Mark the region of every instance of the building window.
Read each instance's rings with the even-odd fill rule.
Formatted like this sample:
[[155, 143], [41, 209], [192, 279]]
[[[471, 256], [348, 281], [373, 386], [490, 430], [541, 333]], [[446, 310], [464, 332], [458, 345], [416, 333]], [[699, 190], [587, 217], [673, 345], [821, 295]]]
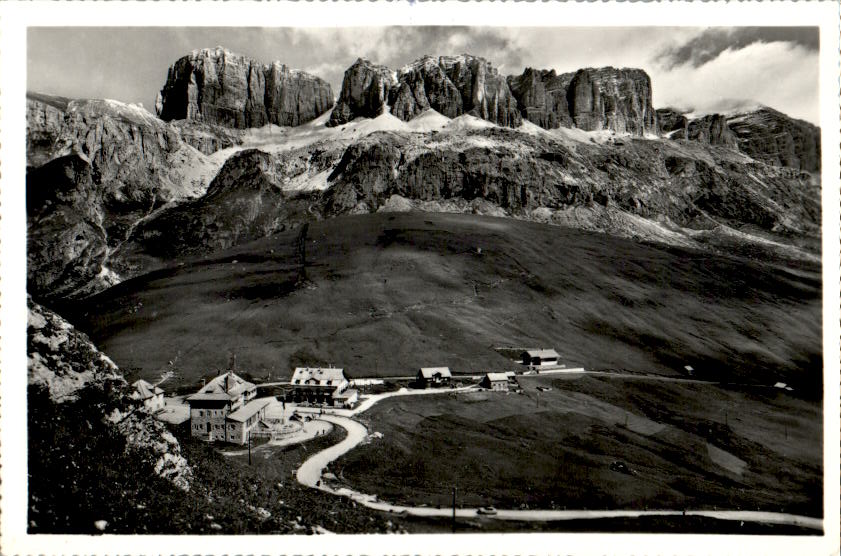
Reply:
[[199, 417], [203, 417], [204, 415], [203, 416], [203, 411], [201, 410], [199, 410]]

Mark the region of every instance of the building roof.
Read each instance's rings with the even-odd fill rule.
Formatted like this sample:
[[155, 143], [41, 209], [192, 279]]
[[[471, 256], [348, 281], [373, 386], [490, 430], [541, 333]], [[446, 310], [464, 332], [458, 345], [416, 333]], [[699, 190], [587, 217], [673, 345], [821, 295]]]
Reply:
[[490, 382], [506, 382], [510, 379], [505, 373], [487, 373], [486, 376]]
[[526, 353], [532, 358], [550, 359], [553, 358], [557, 359], [560, 355], [553, 349], [537, 349], [533, 350], [527, 350], [523, 353]]
[[298, 367], [293, 373], [291, 381], [292, 385], [308, 385], [331, 386], [338, 386], [347, 381], [344, 370], [340, 368], [320, 368]]
[[[187, 398], [187, 401], [196, 400], [215, 400], [224, 399], [233, 400], [245, 392], [256, 388], [254, 384], [246, 381], [231, 371], [226, 372], [226, 373], [216, 377], [205, 385], [195, 394]], [[213, 395], [217, 397], [208, 397], [205, 395]]]
[[162, 395], [164, 391], [158, 387], [153, 385], [142, 379], [140, 379], [133, 383], [132, 385], [139, 396], [139, 399], [144, 400], [154, 397], [158, 395]]
[[509, 379], [512, 378], [516, 378], [516, 373], [513, 371], [509, 371], [504, 373]]
[[442, 377], [452, 377], [451, 370], [447, 367], [428, 367], [426, 368], [421, 368], [420, 371], [421, 375], [426, 379], [431, 378], [438, 373]]
[[271, 399], [267, 399], [258, 399], [250, 402], [236, 411], [230, 414], [225, 418], [228, 420], [243, 422], [245, 421], [257, 413], [271, 403]]
[[358, 395], [358, 391], [355, 389], [348, 389], [340, 393], [334, 395], [335, 398], [340, 399], [349, 399], [353, 397]]

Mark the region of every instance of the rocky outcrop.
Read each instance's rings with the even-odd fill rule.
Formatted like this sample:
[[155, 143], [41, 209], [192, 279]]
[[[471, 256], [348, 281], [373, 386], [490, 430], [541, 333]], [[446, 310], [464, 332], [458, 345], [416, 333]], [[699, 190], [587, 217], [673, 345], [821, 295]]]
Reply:
[[333, 104], [333, 93], [329, 84], [322, 79], [279, 63], [263, 64], [219, 48], [197, 50], [175, 62], [169, 69], [166, 82], [159, 94], [155, 110], [164, 121], [186, 119], [235, 128], [261, 127], [269, 123], [284, 126], [296, 126], [307, 122], [326, 112]]
[[327, 125], [334, 126], [346, 123], [357, 117], [364, 117], [373, 118], [379, 116], [388, 102], [390, 92], [397, 84], [396, 73], [384, 66], [376, 65], [365, 59], [360, 58], [345, 71], [340, 96], [334, 108]]
[[360, 58], [345, 73], [341, 94], [328, 125], [339, 125], [358, 117], [377, 117], [388, 105], [392, 114], [403, 121], [409, 121], [430, 108], [452, 119], [466, 113], [503, 126], [515, 127], [520, 124], [521, 118], [516, 101], [510, 90], [506, 79], [485, 59], [469, 55], [436, 57], [426, 56], [395, 72], [383, 66], [378, 66]]
[[570, 116], [567, 97], [567, 89], [575, 73], [565, 73], [558, 76], [554, 70], [539, 70], [527, 68], [521, 76], [508, 76], [508, 83], [513, 95], [516, 99], [523, 118], [545, 129], [551, 129], [561, 127], [573, 127], [573, 122]]
[[772, 164], [809, 172], [818, 172], [821, 166], [820, 128], [804, 121], [795, 119], [768, 107], [764, 107], [757, 110], [728, 117], [727, 124], [736, 136], [739, 150], [755, 159]]
[[700, 142], [706, 144], [732, 147], [736, 147], [737, 143], [737, 139], [734, 133], [729, 128], [726, 118], [719, 114], [712, 114], [688, 121], [685, 130], [685, 138], [691, 140]]
[[[607, 223], [622, 213], [631, 231], [608, 228], [611, 233], [636, 235], [639, 228], [628, 215], [690, 227], [709, 227], [718, 225], [759, 227], [771, 233], [815, 235], [820, 230], [820, 202], [807, 174], [792, 174], [762, 163], [750, 163], [730, 149], [690, 142], [673, 148], [668, 141], [632, 140], [601, 145], [588, 142], [577, 143], [574, 149], [539, 135], [527, 135], [500, 127], [447, 137], [441, 134], [431, 146], [414, 137], [388, 133], [377, 133], [350, 145], [329, 179], [331, 186], [323, 196], [323, 212], [329, 215], [387, 210], [400, 198], [412, 201], [412, 207], [435, 201], [467, 206], [479, 199], [500, 207], [509, 216], [530, 218], [547, 212], [568, 215], [570, 210], [605, 211]], [[674, 241], [664, 235], [657, 240]]]
[[201, 122], [185, 120], [172, 121], [173, 127], [178, 130], [181, 140], [205, 155], [209, 155], [221, 150], [236, 146], [241, 144], [244, 131]]
[[[107, 253], [125, 240], [136, 222], [166, 203], [199, 195], [206, 187], [215, 168], [200, 152], [185, 143], [178, 128], [160, 120], [140, 106], [109, 100], [71, 100], [30, 93], [27, 99], [27, 209], [29, 226], [28, 251], [30, 291], [40, 299], [66, 296], [82, 287], [87, 278], [106, 286], [118, 278], [105, 267]], [[209, 129], [202, 134], [212, 135]]]
[[27, 214], [27, 292], [40, 298], [60, 297], [67, 296], [98, 277], [107, 254], [107, 237], [103, 227], [102, 188], [94, 184], [91, 165], [79, 155], [66, 155], [28, 172], [26, 186]]
[[211, 252], [268, 236], [314, 218], [311, 208], [321, 194], [320, 190], [300, 185], [317, 176], [326, 174], [339, 160], [342, 149], [317, 148], [270, 155], [254, 148], [240, 151], [228, 158], [202, 197], [174, 205], [155, 214], [137, 225], [131, 238], [112, 256], [114, 268], [122, 275], [132, 276], [155, 267], [154, 261], [160, 261], [160, 267], [177, 257]]
[[660, 135], [666, 135], [673, 139], [686, 138], [686, 129], [688, 122], [688, 118], [680, 111], [672, 108], [656, 109], [657, 126]]
[[[115, 364], [92, 344], [86, 335], [76, 330], [62, 318], [28, 298], [28, 385], [38, 391], [45, 392], [53, 407], [40, 404], [33, 410], [43, 419], [43, 413], [52, 410], [59, 414], [62, 404], [78, 403], [80, 407], [89, 407], [84, 402], [86, 398], [94, 399], [97, 415], [73, 415], [81, 427], [87, 419], [95, 419], [121, 435], [125, 440], [125, 450], [148, 462], [150, 472], [168, 480], [179, 489], [189, 490], [192, 477], [192, 470], [180, 452], [180, 445], [164, 425], [147, 412], [141, 403], [131, 398], [131, 390]], [[45, 481], [61, 481], [61, 477], [39, 477]], [[30, 453], [30, 457], [45, 456], [50, 455]]]
[[567, 94], [569, 112], [575, 127], [589, 131], [606, 129], [620, 133], [630, 133], [634, 135], [653, 134], [657, 133], [655, 112], [652, 105], [652, 90], [650, 77], [641, 69], [618, 69], [610, 67], [580, 69], [570, 81]]
[[390, 98], [393, 115], [407, 122], [429, 108], [451, 118], [467, 114], [504, 126], [513, 127], [519, 126], [521, 118], [517, 105], [506, 80], [490, 62], [482, 58], [464, 54], [459, 56], [424, 57], [398, 71], [399, 84]]

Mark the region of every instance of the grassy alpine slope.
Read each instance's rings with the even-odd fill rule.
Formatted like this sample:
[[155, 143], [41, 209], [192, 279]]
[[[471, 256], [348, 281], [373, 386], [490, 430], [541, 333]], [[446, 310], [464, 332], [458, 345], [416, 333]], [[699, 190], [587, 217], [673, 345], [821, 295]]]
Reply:
[[231, 354], [237, 354], [237, 367], [255, 376], [287, 376], [295, 364], [332, 364], [346, 368], [350, 376], [404, 375], [421, 366], [446, 365], [460, 373], [511, 369], [515, 365], [492, 349], [496, 346], [554, 346], [568, 365], [673, 374], [692, 364], [697, 377], [772, 384], [779, 379], [811, 393], [821, 392], [821, 287], [819, 266], [806, 263], [794, 269], [530, 222], [459, 214], [381, 213], [330, 219], [310, 225], [306, 246], [306, 281], [299, 281], [295, 253], [296, 232], [285, 232], [203, 258], [198, 258], [130, 280], [76, 305], [60, 309], [118, 364], [128, 378], [156, 378], [166, 369], [176, 374], [163, 388], [192, 385], [226, 365]]
[[707, 383], [653, 381], [648, 379], [566, 375], [519, 378], [524, 393], [481, 392], [385, 400], [360, 416], [370, 431], [383, 435], [350, 452], [330, 467], [350, 487], [394, 503], [450, 506], [452, 486], [458, 487], [458, 502], [466, 506], [494, 505], [505, 509], [686, 509], [759, 510], [820, 516], [822, 511], [821, 411], [819, 402], [795, 398], [774, 388], [727, 389]]

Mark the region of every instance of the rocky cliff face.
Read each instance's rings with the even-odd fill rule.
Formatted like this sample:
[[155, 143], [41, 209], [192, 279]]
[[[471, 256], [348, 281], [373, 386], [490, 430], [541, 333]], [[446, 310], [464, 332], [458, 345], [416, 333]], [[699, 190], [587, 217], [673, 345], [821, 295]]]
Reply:
[[681, 111], [672, 108], [656, 109], [657, 126], [660, 135], [667, 135], [671, 138], [678, 139], [685, 139], [688, 120]]
[[764, 107], [758, 110], [728, 117], [727, 124], [735, 135], [740, 150], [753, 158], [778, 166], [782, 166], [810, 172], [820, 171], [821, 164], [820, 128], [804, 121], [791, 118], [771, 108]]
[[686, 139], [712, 145], [721, 145], [735, 148], [753, 158], [776, 166], [787, 167], [799, 171], [816, 172], [820, 170], [820, 128], [801, 120], [794, 119], [769, 107], [728, 115], [712, 114], [690, 119], [675, 109], [657, 109], [658, 127], [661, 134], [673, 139]]
[[372, 64], [366, 60], [360, 59], [345, 72], [341, 95], [328, 125], [339, 125], [358, 117], [377, 117], [388, 103], [393, 115], [404, 121], [409, 121], [426, 110], [433, 109], [450, 118], [468, 114], [504, 126], [516, 127], [521, 123], [521, 117], [506, 79], [485, 59], [468, 55], [435, 57], [426, 56], [395, 72], [385, 67]]
[[[52, 404], [38, 404], [37, 408], [30, 408], [30, 412], [41, 414], [53, 411], [58, 414], [62, 405], [82, 402], [87, 398], [96, 400], [96, 415], [73, 415], [78, 421], [74, 428], [83, 426], [85, 419], [95, 419], [123, 437], [125, 441], [125, 449], [149, 464], [148, 469], [183, 490], [189, 490], [193, 472], [181, 454], [178, 441], [167, 431], [165, 426], [146, 411], [140, 403], [131, 398], [131, 388], [126, 382], [113, 362], [94, 347], [87, 336], [79, 332], [58, 315], [34, 302], [29, 298], [28, 303], [28, 385], [37, 392], [44, 392]], [[61, 477], [36, 477], [42, 481], [61, 481]], [[50, 457], [48, 454], [30, 454], [30, 458], [36, 456]]]
[[[447, 204], [466, 210], [482, 210], [475, 202], [497, 205], [508, 216], [557, 222], [616, 234], [698, 246], [698, 241], [706, 232], [684, 235], [667, 232], [669, 226], [709, 231], [719, 227], [761, 229], [774, 234], [820, 234], [820, 202], [807, 174], [793, 173], [751, 160], [729, 148], [697, 144], [633, 139], [600, 145], [588, 142], [573, 144], [555, 141], [551, 136], [528, 135], [499, 128], [446, 137], [442, 134], [429, 144], [408, 135], [376, 133], [350, 146], [329, 178], [331, 187], [324, 192], [323, 209], [326, 215], [392, 210], [404, 204], [417, 209], [429, 203]], [[667, 222], [666, 229], [652, 222]]]
[[[206, 187], [214, 168], [201, 154], [182, 139], [181, 132], [190, 133], [190, 126], [176, 127], [161, 121], [141, 107], [108, 100], [71, 100], [30, 93], [27, 100], [27, 210], [30, 233], [28, 239], [28, 273], [31, 292], [39, 298], [69, 295], [85, 285], [85, 280], [110, 284], [116, 277], [106, 267], [108, 252], [123, 242], [137, 221], [166, 203], [199, 195]], [[209, 128], [201, 131], [217, 147], [225, 142]]]
[[707, 144], [733, 147], [737, 147], [737, 138], [728, 125], [726, 118], [719, 114], [712, 114], [688, 121], [685, 130], [685, 138]]
[[40, 298], [69, 296], [98, 277], [107, 257], [107, 235], [103, 226], [102, 188], [94, 184], [91, 165], [79, 155], [68, 155], [51, 161], [27, 174], [26, 192], [27, 202], [27, 260], [28, 292]]
[[570, 82], [567, 94], [569, 112], [575, 127], [589, 131], [606, 129], [622, 133], [627, 132], [635, 135], [652, 134], [656, 133], [656, 115], [652, 105], [652, 90], [650, 77], [641, 69], [618, 69], [610, 67], [594, 69], [590, 68], [579, 70]]
[[278, 62], [266, 65], [217, 47], [195, 51], [175, 62], [168, 72], [167, 80], [159, 95], [156, 110], [163, 121], [186, 119], [235, 128], [261, 127], [269, 123], [284, 126], [296, 126], [311, 120], [328, 110], [333, 104], [333, 93], [329, 84], [321, 79], [301, 71], [292, 69]]
[[334, 126], [346, 123], [357, 117], [363, 117], [374, 118], [381, 114], [388, 101], [390, 92], [397, 84], [396, 73], [384, 66], [376, 65], [365, 59], [360, 58], [345, 71], [340, 97], [337, 101], [327, 125]]
[[521, 76], [508, 76], [508, 83], [511, 90], [516, 99], [523, 118], [545, 129], [551, 129], [559, 127], [573, 127], [573, 122], [568, 108], [567, 91], [570, 83], [576, 73], [567, 73], [559, 75], [553, 70], [539, 70], [527, 68]]
[[309, 182], [319, 182], [338, 161], [342, 153], [341, 148], [304, 149], [274, 155], [255, 149], [243, 150], [231, 156], [222, 167], [203, 196], [176, 204], [157, 213], [136, 226], [131, 238], [112, 254], [112, 265], [121, 275], [132, 276], [155, 267], [182, 256], [210, 252], [268, 236], [316, 217], [310, 206], [317, 202], [322, 192], [316, 187], [308, 187]]
[[451, 119], [466, 113], [502, 126], [515, 127], [521, 123], [521, 117], [505, 78], [486, 59], [468, 55], [457, 56], [425, 57], [401, 69], [398, 74], [399, 84], [391, 99], [392, 114], [405, 121], [410, 120], [430, 107]]

